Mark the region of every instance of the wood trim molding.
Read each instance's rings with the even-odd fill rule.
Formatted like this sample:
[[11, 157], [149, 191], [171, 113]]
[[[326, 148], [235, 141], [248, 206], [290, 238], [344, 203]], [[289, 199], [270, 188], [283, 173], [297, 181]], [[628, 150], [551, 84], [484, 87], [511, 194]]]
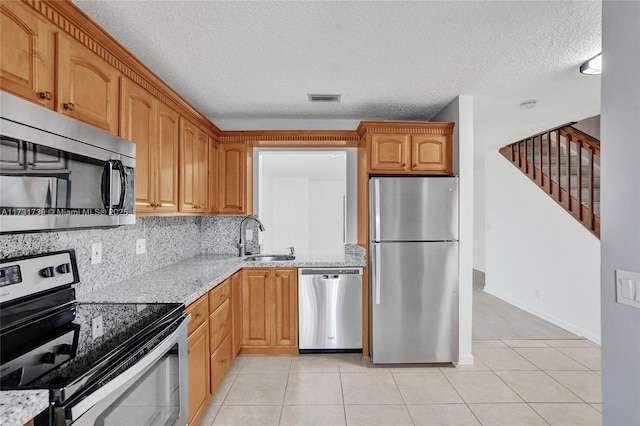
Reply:
[[358, 134], [363, 137], [367, 134], [393, 134], [397, 133], [410, 134], [426, 134], [449, 135], [453, 134], [454, 123], [450, 122], [409, 122], [387, 121], [362, 121], [357, 129]]
[[209, 120], [187, 101], [178, 94], [123, 46], [112, 37], [72, 3], [71, 0], [21, 0], [50, 21], [50, 23], [76, 40], [115, 68], [121, 73], [142, 87], [154, 96], [166, 104], [216, 135], [220, 133], [219, 129]]
[[360, 141], [360, 136], [354, 131], [314, 131], [293, 130], [289, 131], [222, 131], [217, 139], [222, 143], [247, 143], [251, 146], [258, 147], [357, 147]]

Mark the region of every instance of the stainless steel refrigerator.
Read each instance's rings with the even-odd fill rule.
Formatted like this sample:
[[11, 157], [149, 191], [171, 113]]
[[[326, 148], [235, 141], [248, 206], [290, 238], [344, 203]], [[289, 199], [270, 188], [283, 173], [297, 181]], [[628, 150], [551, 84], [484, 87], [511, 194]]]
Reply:
[[458, 361], [458, 179], [454, 177], [376, 177], [370, 179], [370, 249], [369, 253], [370, 349], [373, 363], [437, 363]]

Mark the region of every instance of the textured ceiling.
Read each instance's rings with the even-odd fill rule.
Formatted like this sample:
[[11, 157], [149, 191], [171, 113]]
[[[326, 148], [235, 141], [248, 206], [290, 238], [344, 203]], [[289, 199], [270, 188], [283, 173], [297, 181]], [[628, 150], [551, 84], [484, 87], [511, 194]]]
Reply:
[[[476, 125], [483, 127], [500, 120], [518, 120], [522, 113], [517, 107], [521, 99], [539, 99], [538, 105], [527, 121], [543, 125], [579, 119], [599, 113], [600, 78], [579, 75], [578, 65], [600, 51], [601, 9], [600, 1], [410, 1], [250, 1], [74, 1], [84, 11], [186, 99], [223, 129], [235, 120], [273, 120], [282, 127], [282, 119], [350, 119], [427, 120], [458, 95], [473, 95]], [[341, 103], [310, 104], [306, 93], [341, 93]]]

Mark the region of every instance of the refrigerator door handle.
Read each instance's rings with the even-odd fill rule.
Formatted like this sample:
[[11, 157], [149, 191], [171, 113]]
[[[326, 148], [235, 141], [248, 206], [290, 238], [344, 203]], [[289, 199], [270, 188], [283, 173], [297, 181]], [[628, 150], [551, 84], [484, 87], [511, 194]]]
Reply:
[[374, 230], [373, 241], [379, 241], [380, 237], [380, 183], [379, 179], [373, 179], [374, 189]]
[[374, 281], [375, 285], [375, 304], [380, 306], [381, 292], [380, 267], [381, 263], [381, 258], [380, 249], [374, 245], [374, 252], [375, 263], [374, 268], [375, 272], [375, 277]]

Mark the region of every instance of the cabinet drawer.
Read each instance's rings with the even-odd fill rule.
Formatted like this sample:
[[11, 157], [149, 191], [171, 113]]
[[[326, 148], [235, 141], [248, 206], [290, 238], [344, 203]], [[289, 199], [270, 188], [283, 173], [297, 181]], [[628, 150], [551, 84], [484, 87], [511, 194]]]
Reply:
[[231, 341], [230, 335], [227, 335], [219, 346], [210, 358], [210, 372], [211, 378], [210, 382], [211, 386], [211, 394], [214, 394], [230, 367], [232, 362]]
[[231, 326], [231, 316], [230, 301], [226, 300], [214, 313], [210, 315], [210, 351], [213, 353], [225, 337], [230, 334]]
[[209, 313], [208, 303], [208, 299], [206, 294], [199, 299], [188, 306], [185, 313], [191, 314], [191, 320], [188, 324], [188, 333], [189, 335], [199, 327], [203, 323], [208, 319]]
[[209, 309], [212, 314], [223, 302], [229, 298], [230, 294], [230, 281], [231, 280], [227, 279], [221, 283], [209, 292]]

